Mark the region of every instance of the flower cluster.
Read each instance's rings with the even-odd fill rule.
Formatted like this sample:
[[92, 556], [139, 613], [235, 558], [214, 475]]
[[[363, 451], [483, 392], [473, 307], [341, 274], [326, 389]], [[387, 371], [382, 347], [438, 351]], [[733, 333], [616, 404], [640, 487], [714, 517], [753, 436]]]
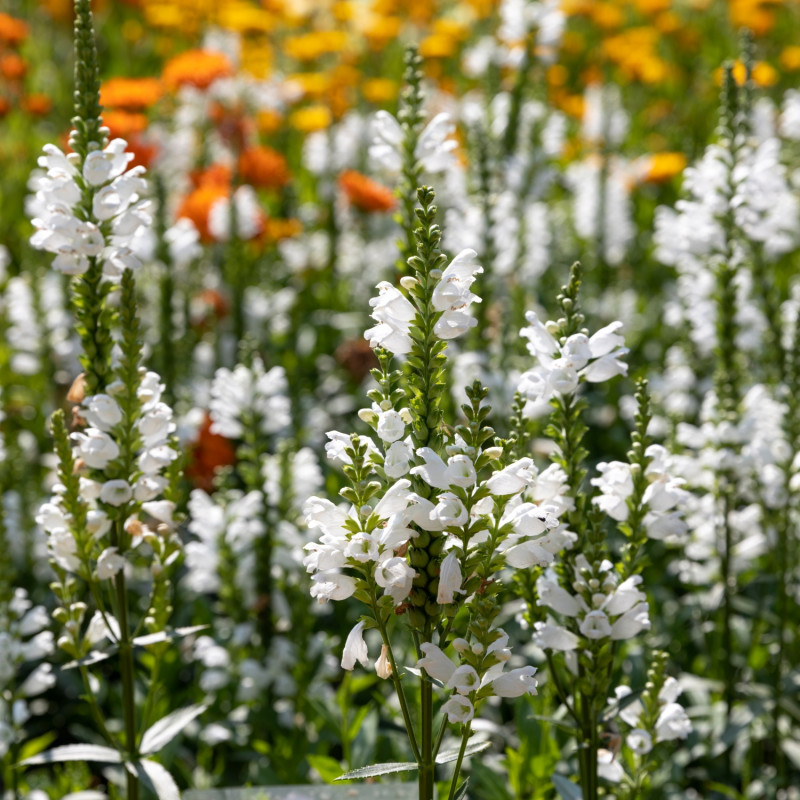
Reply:
[[35, 194], [29, 208], [36, 231], [31, 240], [33, 247], [55, 254], [54, 268], [67, 275], [81, 275], [89, 269], [91, 258], [99, 258], [103, 264], [103, 274], [117, 279], [125, 268], [138, 268], [139, 262], [132, 249], [132, 243], [141, 228], [150, 226], [149, 201], [140, 198], [147, 186], [143, 177], [144, 167], [127, 168], [134, 155], [126, 151], [126, 141], [115, 138], [103, 148], [91, 150], [83, 161], [77, 153], [66, 155], [53, 144], [46, 145], [38, 163], [46, 172], [31, 179]]
[[47, 628], [51, 619], [43, 606], [33, 606], [25, 590], [17, 588], [9, 602], [0, 600], [0, 762], [4, 759], [10, 748], [21, 740], [21, 730], [34, 711], [26, 700], [41, 694], [54, 686], [56, 681], [51, 664], [46, 662], [38, 665], [22, 680], [22, 671], [26, 663], [37, 662], [53, 654], [54, 647], [53, 634]]
[[544, 649], [571, 651], [584, 646], [581, 641], [609, 639], [615, 641], [628, 639], [650, 628], [649, 609], [645, 594], [638, 588], [642, 581], [641, 575], [634, 575], [621, 582], [611, 562], [605, 559], [598, 566], [591, 563], [580, 553], [575, 559], [573, 589], [573, 595], [559, 583], [554, 574], [541, 575], [536, 586], [539, 604], [573, 620], [571, 630], [551, 622], [535, 622], [534, 642]]
[[[645, 470], [648, 484], [641, 501], [648, 511], [643, 521], [649, 537], [655, 539], [678, 541], [684, 538], [688, 528], [678, 507], [684, 507], [691, 495], [683, 487], [685, 479], [672, 477], [671, 473], [675, 459], [662, 445], [652, 444], [644, 451], [649, 463]], [[591, 483], [598, 488], [600, 494], [593, 497], [592, 502], [607, 515], [618, 522], [628, 521], [630, 510], [629, 500], [634, 493], [634, 469], [630, 463], [617, 461], [601, 462], [597, 466], [599, 477], [591, 478]]]

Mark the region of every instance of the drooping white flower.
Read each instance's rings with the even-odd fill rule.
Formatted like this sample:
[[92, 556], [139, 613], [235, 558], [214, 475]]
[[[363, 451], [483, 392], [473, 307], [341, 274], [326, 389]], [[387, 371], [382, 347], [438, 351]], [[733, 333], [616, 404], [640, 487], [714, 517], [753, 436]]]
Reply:
[[348, 670], [353, 670], [357, 661], [365, 667], [369, 667], [369, 660], [367, 646], [363, 636], [363, 632], [365, 624], [363, 620], [354, 626], [348, 635], [345, 645], [341, 661], [342, 668]]
[[455, 602], [455, 594], [463, 594], [462, 585], [463, 578], [458, 558], [455, 552], [451, 551], [441, 563], [437, 597], [437, 602], [441, 604], [447, 604]]
[[370, 299], [370, 304], [374, 309], [371, 316], [378, 324], [366, 331], [364, 335], [371, 347], [382, 347], [396, 355], [402, 355], [410, 352], [412, 344], [409, 333], [410, 325], [417, 313], [415, 308], [400, 290], [386, 281], [382, 281], [377, 286], [379, 293], [378, 297]]

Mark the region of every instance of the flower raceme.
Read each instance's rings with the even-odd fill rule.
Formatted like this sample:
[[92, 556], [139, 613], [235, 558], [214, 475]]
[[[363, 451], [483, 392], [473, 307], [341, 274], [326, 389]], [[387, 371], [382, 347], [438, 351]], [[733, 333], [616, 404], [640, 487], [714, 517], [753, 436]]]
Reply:
[[572, 334], [559, 344], [551, 331], [555, 328], [555, 323], [542, 324], [535, 312], [530, 311], [525, 314], [530, 326], [521, 330], [521, 335], [529, 340], [527, 349], [537, 360], [538, 364], [520, 377], [519, 391], [532, 401], [549, 400], [557, 394], [567, 394], [575, 391], [580, 381], [603, 382], [617, 375], [627, 375], [627, 365], [619, 358], [629, 351], [623, 345], [625, 339], [617, 332], [622, 326], [622, 322], [616, 321], [604, 327], [590, 337], [583, 332]]
[[[442, 272], [433, 271], [430, 276], [437, 280], [431, 299], [432, 309], [439, 315], [434, 326], [434, 333], [440, 340], [456, 339], [478, 323], [468, 313], [469, 306], [474, 302], [480, 302], [480, 298], [470, 291], [476, 275], [484, 271], [476, 262], [477, 254], [472, 249], [464, 249], [457, 254]], [[419, 311], [400, 289], [383, 280], [378, 286], [379, 295], [369, 301], [374, 310], [371, 315], [378, 324], [364, 332], [371, 347], [382, 347], [395, 355], [405, 355], [411, 352], [412, 344], [410, 329]], [[412, 285], [413, 278], [403, 278], [400, 283], [404, 287]]]
[[30, 183], [35, 193], [29, 205], [36, 231], [31, 239], [31, 246], [55, 254], [54, 269], [69, 275], [80, 275], [88, 270], [90, 257], [102, 259], [104, 275], [117, 278], [125, 268], [135, 268], [140, 265], [133, 249], [135, 237], [152, 223], [148, 211], [150, 202], [141, 198], [145, 190], [144, 167], [127, 168], [134, 155], [126, 151], [126, 141], [115, 138], [102, 149], [91, 150], [83, 161], [77, 153], [65, 154], [53, 144], [45, 145], [44, 155], [39, 158], [39, 166], [45, 170], [44, 174], [34, 175]]

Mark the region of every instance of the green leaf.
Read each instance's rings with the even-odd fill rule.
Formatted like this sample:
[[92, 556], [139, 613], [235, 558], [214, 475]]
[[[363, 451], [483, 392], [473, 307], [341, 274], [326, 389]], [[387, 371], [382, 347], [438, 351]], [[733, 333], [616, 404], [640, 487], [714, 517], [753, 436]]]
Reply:
[[410, 771], [414, 771], [418, 769], [418, 764], [415, 762], [391, 762], [387, 763], [377, 764], [351, 771], [336, 778], [337, 781], [354, 779], [367, 778], [392, 773]]
[[189, 723], [206, 710], [206, 705], [194, 705], [176, 710], [156, 722], [143, 734], [139, 751], [144, 755], [150, 755], [158, 752], [177, 736]]
[[146, 646], [158, 643], [170, 641], [185, 637], [203, 630], [207, 629], [209, 625], [199, 625], [195, 626], [172, 629], [167, 629], [163, 631], [136, 637], [131, 642], [136, 646]]
[[543, 715], [533, 715], [529, 718], [541, 722], [545, 722], [560, 728], [571, 733], [577, 730], [576, 726], [566, 720]]
[[[468, 757], [488, 749], [491, 745], [491, 741], [477, 742], [467, 746], [464, 753], [464, 757]], [[437, 755], [435, 760], [437, 764], [443, 764], [458, 760], [459, 750], [452, 750]]]
[[337, 779], [341, 772], [342, 767], [339, 761], [329, 756], [320, 754], [311, 754], [306, 757], [309, 764], [320, 776], [324, 782], [329, 783]]
[[562, 800], [583, 800], [581, 788], [576, 784], [568, 780], [565, 776], [558, 774], [553, 774], [551, 779], [555, 788]]
[[364, 719], [371, 709], [370, 705], [363, 705], [356, 713], [354, 719], [349, 723], [347, 734], [349, 739], [352, 740], [356, 737], [363, 723]]
[[92, 651], [83, 658], [69, 662], [61, 667], [62, 670], [70, 670], [82, 666], [90, 666], [101, 662], [110, 658], [117, 653], [118, 648], [115, 646], [105, 652], [97, 651]]
[[466, 778], [463, 782], [459, 787], [454, 796], [454, 800], [465, 800], [468, 787], [469, 783], [469, 778]]
[[21, 762], [36, 755], [42, 751], [57, 738], [56, 732], [49, 732], [45, 734], [29, 741], [25, 742], [21, 749], [19, 756]]
[[123, 759], [118, 751], [109, 747], [87, 744], [78, 744], [60, 746], [28, 758], [19, 763], [24, 766], [73, 761], [89, 761], [103, 763], [122, 763]]
[[601, 714], [600, 721], [605, 722], [613, 718], [617, 713], [638, 700], [643, 692], [643, 688], [626, 695], [619, 700], [608, 705]]
[[168, 771], [159, 763], [146, 759], [132, 764], [137, 774], [144, 783], [152, 787], [159, 800], [180, 800], [180, 792], [176, 783]]

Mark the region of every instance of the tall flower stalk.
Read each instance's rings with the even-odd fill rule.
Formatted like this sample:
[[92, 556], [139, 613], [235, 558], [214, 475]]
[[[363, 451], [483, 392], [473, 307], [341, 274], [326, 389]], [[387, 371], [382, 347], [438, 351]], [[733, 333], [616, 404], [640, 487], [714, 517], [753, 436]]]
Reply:
[[[369, 767], [342, 776], [354, 778], [417, 769], [420, 800], [433, 800], [436, 764], [455, 761], [448, 797], [463, 797], [466, 789], [459, 777], [473, 731], [472, 722], [481, 703], [490, 695], [513, 697], [536, 692], [533, 667], [503, 670], [510, 653], [507, 634], [497, 627], [501, 569], [515, 560], [510, 554], [540, 539], [556, 521], [507, 510], [528, 511], [517, 502], [532, 480], [529, 458], [511, 461], [493, 441], [494, 433], [487, 423], [486, 389], [475, 382], [462, 409], [465, 422], [446, 424], [440, 402], [445, 390], [446, 341], [462, 335], [475, 323], [466, 310], [477, 298], [470, 290], [479, 268], [473, 251], [464, 250], [449, 262], [439, 249], [441, 237], [431, 188], [418, 189], [416, 254], [407, 260], [411, 273], [402, 278], [400, 289], [386, 282], [379, 284], [380, 295], [371, 301], [376, 326], [365, 332], [381, 363], [374, 374], [379, 386], [369, 394], [374, 404], [359, 413], [375, 436], [329, 432], [328, 455], [342, 467], [349, 484], [341, 492], [349, 507], [338, 507], [324, 498], [310, 497], [305, 510], [309, 527], [320, 532], [319, 540], [307, 546], [306, 567], [313, 577], [312, 595], [323, 601], [356, 597], [366, 609], [346, 641], [341, 666], [351, 670], [357, 662], [370, 663], [364, 631], [377, 630], [382, 650], [374, 666], [379, 677], [393, 680], [414, 761]], [[409, 698], [411, 675], [400, 659], [410, 649], [416, 656], [420, 713], [415, 715]], [[457, 726], [460, 742], [451, 758], [441, 753], [449, 723]], [[406, 357], [401, 371], [392, 369], [392, 355]]]
[[[50, 144], [40, 162], [47, 174], [36, 179], [34, 246], [55, 253], [54, 267], [73, 277], [74, 306], [83, 348], [83, 374], [77, 378], [68, 398], [75, 404], [69, 420], [61, 410], [53, 416], [52, 428], [59, 465], [54, 494], [36, 518], [48, 534], [48, 548], [57, 580], [52, 585], [59, 604], [52, 616], [62, 626], [56, 645], [74, 659], [69, 666], [79, 671], [85, 688], [85, 699], [96, 725], [109, 746], [73, 745], [58, 747], [25, 761], [29, 764], [76, 760], [124, 764], [128, 800], [138, 800], [142, 780], [164, 798], [178, 792], [173, 780], [160, 764], [146, 757], [161, 750], [202, 708], [193, 706], [154, 720], [161, 659], [174, 634], [168, 632], [172, 591], [171, 576], [182, 550], [175, 530], [178, 463], [172, 409], [161, 400], [164, 388], [158, 375], [144, 368], [133, 268], [139, 264], [130, 247], [132, 236], [149, 223], [142, 168], [126, 169], [131, 158], [122, 139], [107, 143], [100, 113], [96, 56], [89, 0], [75, 0], [75, 127], [70, 139], [74, 152], [67, 156]], [[91, 688], [91, 666], [114, 656], [118, 662], [121, 730], [112, 725]], [[150, 674], [143, 673], [135, 651], [146, 646], [153, 648]], [[137, 676], [145, 686], [143, 706], [138, 705]], [[119, 294], [119, 311], [108, 301], [113, 294]]]

